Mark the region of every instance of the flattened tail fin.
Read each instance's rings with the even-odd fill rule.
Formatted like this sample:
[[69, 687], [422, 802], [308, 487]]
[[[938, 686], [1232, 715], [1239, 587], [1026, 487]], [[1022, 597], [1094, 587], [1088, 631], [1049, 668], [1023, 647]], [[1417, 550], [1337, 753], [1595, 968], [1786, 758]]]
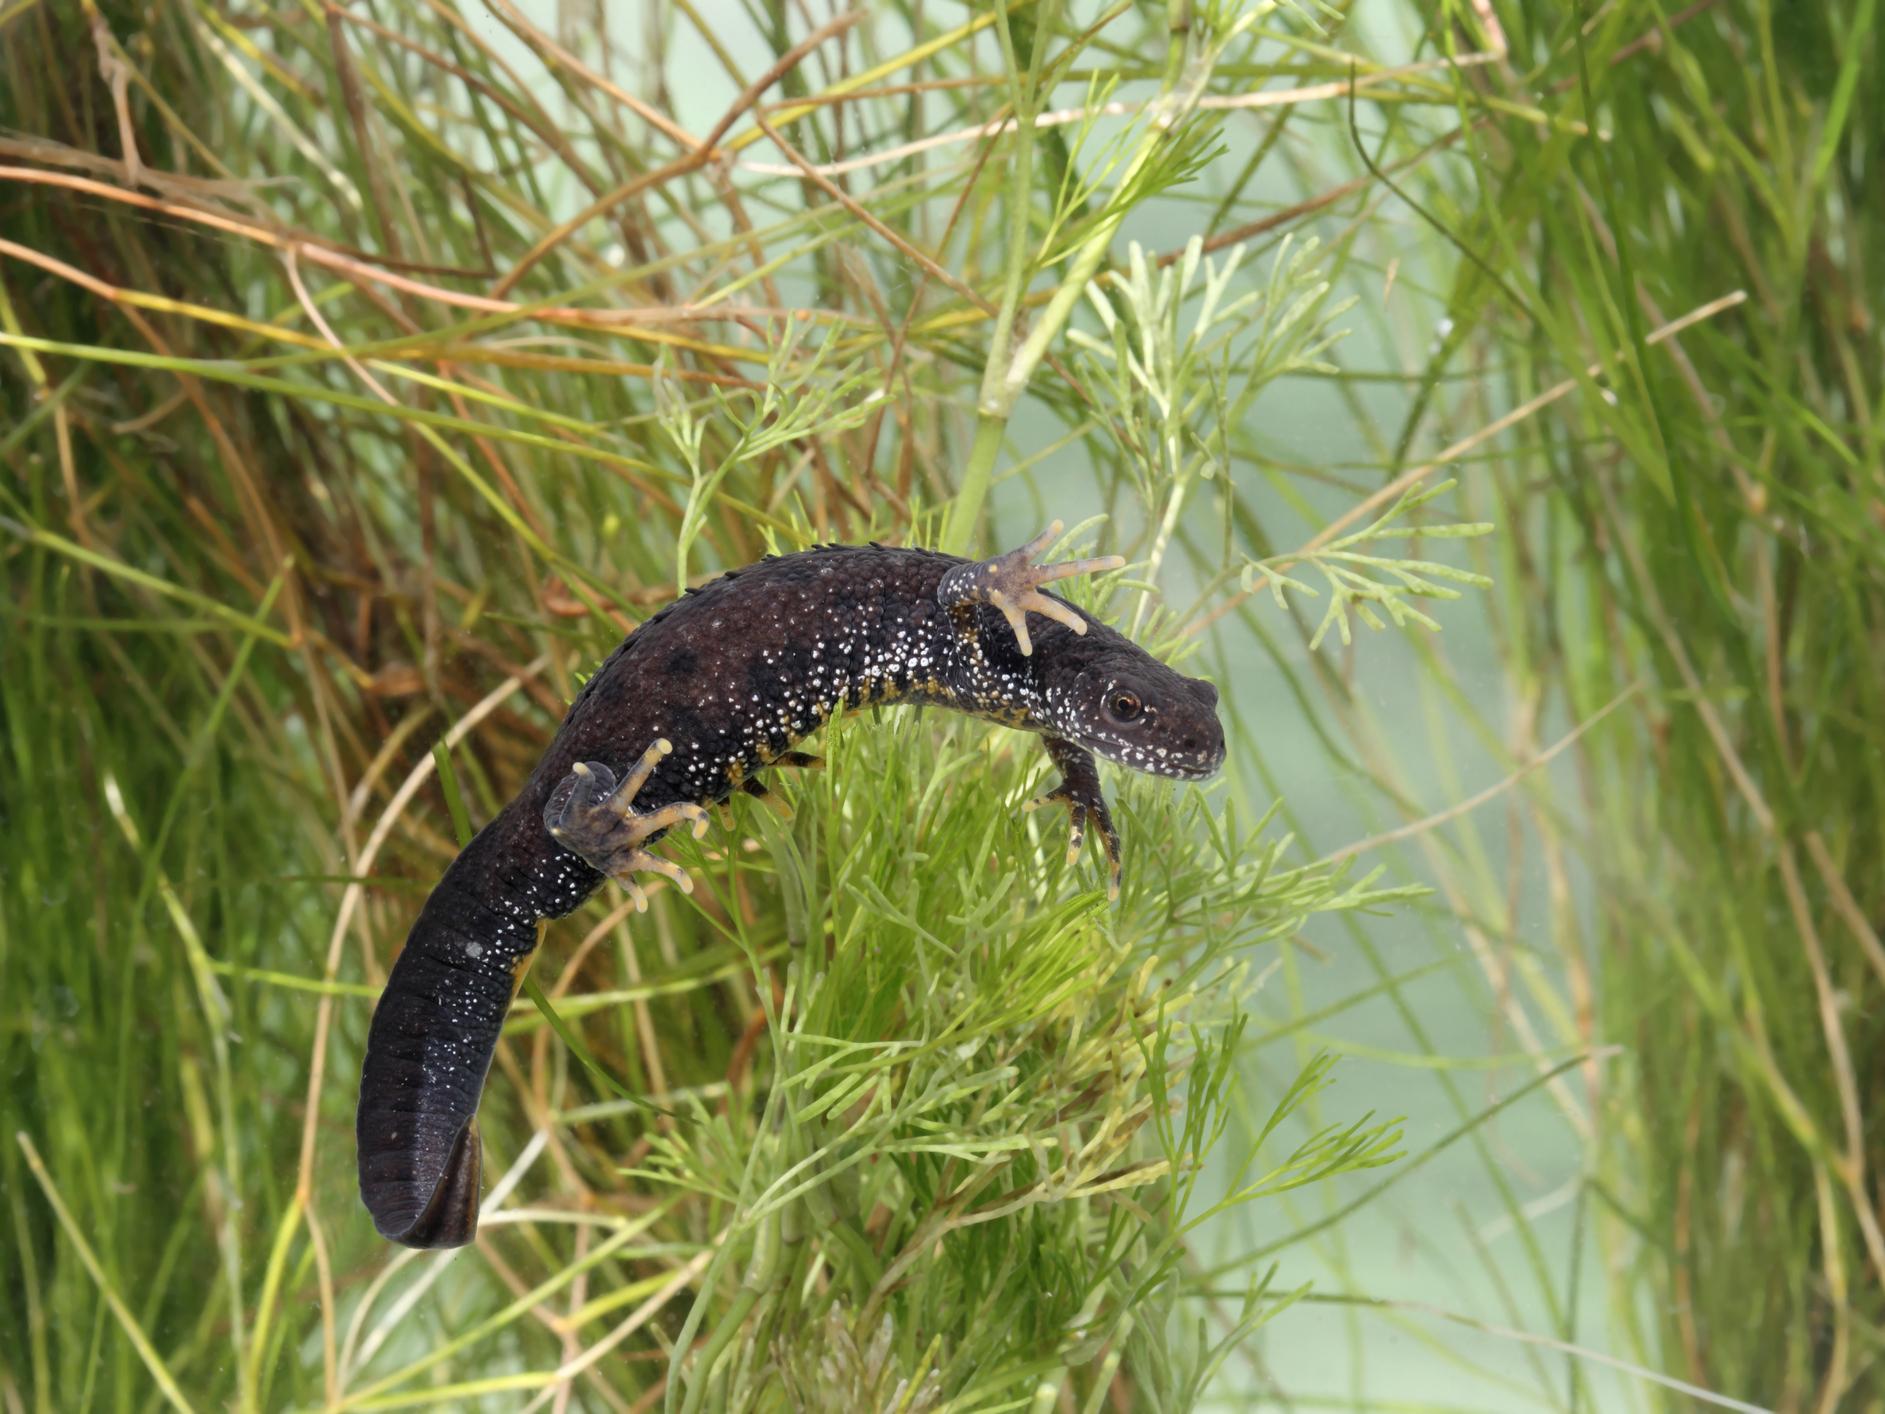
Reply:
[[475, 1114], [523, 963], [536, 944], [539, 918], [567, 913], [593, 886], [593, 872], [555, 845], [535, 819], [519, 830], [505, 812], [462, 851], [423, 905], [392, 968], [370, 1024], [361, 1078], [356, 1123], [360, 1196], [383, 1237], [416, 1248], [453, 1248], [473, 1241], [478, 1223], [482, 1161]]
[[356, 1122], [360, 1194], [381, 1235], [408, 1246], [427, 1248], [465, 1245], [476, 1235], [482, 1152], [475, 1119], [485, 1080], [510, 1005], [518, 966], [535, 944], [535, 923], [483, 903], [456, 886], [450, 871], [425, 904], [396, 960], [371, 1022], [362, 1073]]
[[382, 1237], [415, 1249], [449, 1249], [464, 1246], [475, 1240], [480, 1209], [482, 1156], [475, 1116], [464, 1123], [435, 1181], [431, 1196], [416, 1217], [410, 1217], [410, 1192], [422, 1190], [423, 1182], [414, 1187], [397, 1183], [370, 1184], [363, 1174], [361, 1195]]

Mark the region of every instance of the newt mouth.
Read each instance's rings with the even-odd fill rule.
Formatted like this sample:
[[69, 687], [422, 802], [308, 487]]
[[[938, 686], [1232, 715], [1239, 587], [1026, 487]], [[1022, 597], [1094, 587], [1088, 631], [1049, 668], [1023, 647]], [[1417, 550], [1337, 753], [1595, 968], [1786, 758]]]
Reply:
[[1154, 751], [1118, 755], [1114, 758], [1121, 763], [1149, 774], [1170, 779], [1200, 781], [1212, 778], [1222, 769], [1226, 758], [1226, 751], [1220, 747], [1216, 749], [1191, 752]]
[[1191, 761], [1180, 759], [1166, 761], [1157, 769], [1157, 773], [1178, 779], [1197, 781], [1207, 780], [1215, 776], [1221, 771], [1225, 758], [1221, 752], [1213, 756], [1202, 756]]

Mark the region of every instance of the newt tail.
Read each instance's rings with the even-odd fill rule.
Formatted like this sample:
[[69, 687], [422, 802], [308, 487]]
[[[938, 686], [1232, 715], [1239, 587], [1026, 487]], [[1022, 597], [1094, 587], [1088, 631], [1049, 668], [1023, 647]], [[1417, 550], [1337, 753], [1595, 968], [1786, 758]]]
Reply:
[[1118, 567], [1116, 558], [1038, 565], [1034, 559], [1059, 532], [1058, 524], [1023, 548], [980, 563], [921, 549], [834, 545], [764, 560], [693, 590], [637, 627], [584, 686], [523, 790], [464, 848], [427, 899], [392, 970], [370, 1026], [357, 1119], [361, 1195], [382, 1235], [411, 1247], [457, 1247], [476, 1236], [481, 1162], [475, 1112], [521, 967], [536, 943], [539, 921], [568, 915], [610, 876], [646, 907], [636, 874], [652, 871], [689, 890], [686, 873], [651, 850], [677, 824], [705, 830], [708, 808], [738, 790], [765, 795], [759, 771], [815, 761], [792, 746], [834, 715], [868, 704], [943, 707], [1042, 735], [1062, 780], [1044, 799], [1068, 807], [1073, 855], [1092, 837], [1106, 858], [1109, 892], [1119, 895], [1120, 841], [1100, 786], [1095, 755], [1156, 775], [1201, 780], [1220, 768], [1225, 750], [1214, 686], [1182, 675], [1043, 586], [1071, 575]]

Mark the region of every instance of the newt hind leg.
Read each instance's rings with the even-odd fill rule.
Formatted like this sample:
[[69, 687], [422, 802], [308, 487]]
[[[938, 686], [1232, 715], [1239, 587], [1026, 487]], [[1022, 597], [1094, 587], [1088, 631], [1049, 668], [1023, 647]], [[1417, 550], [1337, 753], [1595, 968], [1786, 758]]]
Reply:
[[1041, 592], [1042, 585], [1073, 576], [1121, 568], [1125, 562], [1120, 556], [1107, 556], [1038, 566], [1032, 562], [1063, 530], [1059, 519], [1026, 545], [991, 559], [950, 569], [937, 589], [939, 600], [951, 607], [987, 602], [1001, 612], [1013, 630], [1021, 654], [1031, 656], [1032, 644], [1025, 617], [1031, 611], [1055, 620], [1081, 635], [1086, 632], [1086, 620], [1068, 605]]
[[[762, 763], [769, 769], [818, 769], [826, 765], [822, 757], [796, 749], [788, 749], [770, 757]], [[748, 776], [740, 782], [739, 789], [758, 799], [775, 799], [765, 784], [755, 777]]]
[[610, 768], [599, 762], [578, 763], [552, 793], [543, 815], [545, 827], [560, 844], [628, 890], [638, 911], [646, 911], [647, 895], [633, 875], [638, 872], [660, 873], [683, 891], [692, 893], [692, 881], [681, 867], [642, 848], [642, 842], [684, 821], [691, 822], [697, 839], [705, 833], [708, 815], [697, 803], [677, 802], [649, 811], [637, 811], [631, 803], [656, 767], [673, 749], [665, 737], [654, 742], [619, 784]]
[[[792, 812], [783, 797], [771, 791], [765, 783], [756, 777], [749, 776], [739, 782], [737, 790], [763, 803], [785, 820], [792, 819]], [[765, 763], [768, 768], [796, 768], [805, 769], [822, 768], [825, 764], [823, 758], [800, 750], [785, 750]], [[730, 807], [722, 816], [724, 822], [731, 823]]]
[[1030, 811], [1052, 802], [1066, 806], [1070, 816], [1069, 864], [1077, 862], [1089, 827], [1098, 838], [1108, 863], [1108, 898], [1117, 901], [1121, 892], [1122, 868], [1119, 837], [1103, 794], [1094, 757], [1090, 752], [1064, 739], [1049, 736], [1044, 742], [1051, 759], [1062, 774], [1058, 785], [1025, 807]]

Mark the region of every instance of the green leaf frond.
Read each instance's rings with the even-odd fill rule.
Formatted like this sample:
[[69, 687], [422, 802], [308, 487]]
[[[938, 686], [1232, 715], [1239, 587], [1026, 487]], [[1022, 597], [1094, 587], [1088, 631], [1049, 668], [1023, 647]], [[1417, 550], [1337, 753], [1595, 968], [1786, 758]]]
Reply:
[[1354, 296], [1328, 303], [1329, 281], [1316, 260], [1317, 241], [1282, 241], [1261, 284], [1239, 280], [1245, 248], [1236, 245], [1220, 260], [1202, 253], [1202, 240], [1194, 236], [1178, 259], [1155, 272], [1146, 251], [1134, 241], [1125, 271], [1111, 272], [1086, 287], [1086, 298], [1099, 330], [1069, 329], [1083, 372], [1106, 392], [1107, 426], [1138, 475], [1142, 495], [1151, 504], [1168, 484], [1212, 479], [1231, 463], [1230, 438], [1262, 390], [1277, 379], [1295, 373], [1333, 371], [1321, 357], [1343, 334], [1330, 326], [1355, 304]]
[[[1405, 898], [1321, 865], [1287, 865], [1288, 839], [1207, 816], [1206, 801], [1135, 782], [1118, 801], [1130, 853], [1126, 893], [1115, 911], [1084, 863], [1066, 862], [1059, 820], [1018, 809], [1039, 787], [1039, 763], [1021, 743], [974, 728], [888, 714], [827, 729], [828, 771], [801, 773], [778, 788], [792, 821], [755, 802], [734, 808], [767, 847], [744, 863], [699, 850], [703, 919], [742, 892], [763, 906], [717, 926], [758, 967], [784, 944], [789, 960], [766, 1016], [775, 1062], [770, 1084], [716, 1099], [678, 1095], [679, 1124], [649, 1128], [628, 1178], [714, 1204], [725, 1216], [718, 1280], [750, 1284], [771, 1242], [786, 1254], [757, 1297], [766, 1319], [723, 1302], [725, 1394], [738, 1404], [775, 1358], [808, 1388], [883, 1386], [1025, 1391], [1044, 1345], [1075, 1364], [1148, 1315], [1141, 1302], [1149, 1284], [1167, 1311], [1182, 1297], [1184, 1234], [1235, 1207], [1391, 1159], [1396, 1127], [1363, 1122], [1321, 1130], [1272, 1154], [1277, 1130], [1327, 1078], [1329, 1058], [1319, 1058], [1277, 1104], [1275, 1116], [1228, 1185], [1204, 1168], [1233, 1111], [1243, 1007], [1257, 984], [1260, 952], [1294, 937], [1313, 917]], [[932, 1348], [921, 1332], [979, 1330], [975, 1338]], [[797, 1285], [808, 1261], [822, 1274], [817, 1296]], [[772, 1349], [781, 1329], [798, 1330], [806, 1345]], [[963, 1318], [977, 1310], [1003, 1313], [985, 1328]]]
[[1286, 591], [1317, 598], [1320, 592], [1286, 571], [1304, 565], [1321, 574], [1330, 597], [1323, 616], [1309, 643], [1312, 652], [1334, 627], [1345, 647], [1352, 642], [1350, 616], [1377, 630], [1386, 626], [1381, 613], [1398, 628], [1414, 624], [1438, 632], [1440, 624], [1410, 601], [1417, 599], [1448, 601], [1461, 599], [1462, 587], [1486, 589], [1493, 583], [1487, 575], [1437, 561], [1368, 553], [1364, 547], [1395, 539], [1460, 539], [1490, 535], [1496, 527], [1489, 522], [1412, 523], [1410, 514], [1452, 489], [1456, 482], [1447, 480], [1430, 487], [1409, 486], [1382, 515], [1362, 529], [1286, 555], [1247, 562], [1241, 574], [1245, 592], [1267, 586], [1279, 608], [1288, 609]]

